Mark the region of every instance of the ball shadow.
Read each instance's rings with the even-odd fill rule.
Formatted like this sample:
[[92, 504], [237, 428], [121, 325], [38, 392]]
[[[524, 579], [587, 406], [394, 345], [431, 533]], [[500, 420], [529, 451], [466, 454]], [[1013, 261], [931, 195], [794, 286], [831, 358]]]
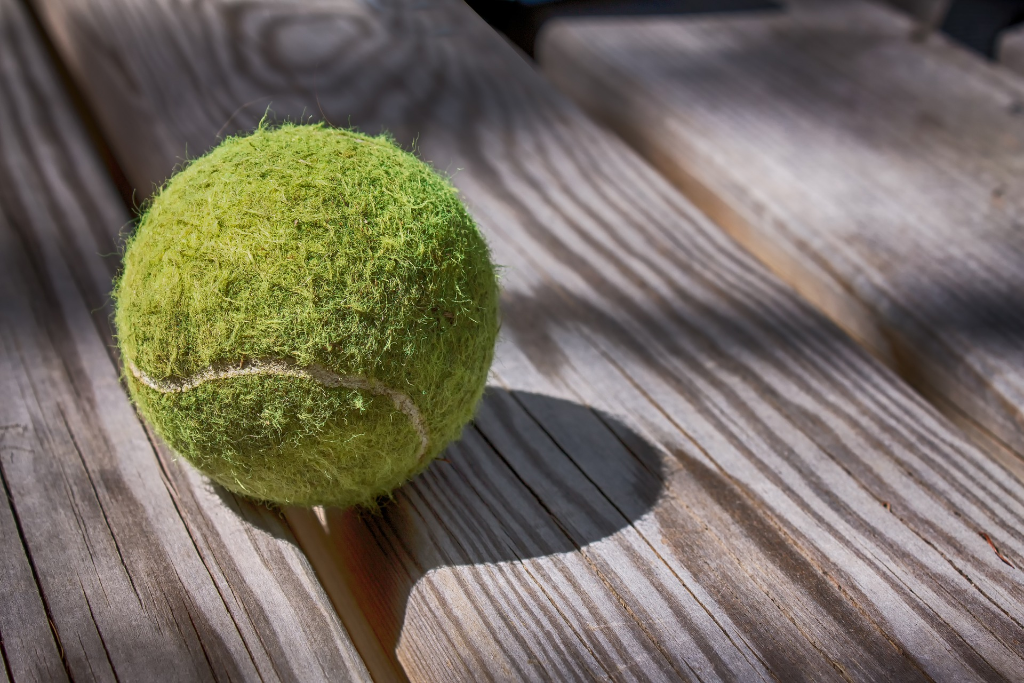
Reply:
[[424, 576], [444, 567], [519, 564], [530, 559], [577, 551], [627, 528], [654, 507], [664, 488], [663, 460], [651, 445], [613, 417], [569, 401], [531, 393], [489, 388], [475, 419], [457, 442], [421, 476], [398, 491], [379, 511], [328, 511], [326, 525], [343, 563], [352, 593], [388, 656], [396, 656], [411, 592]]

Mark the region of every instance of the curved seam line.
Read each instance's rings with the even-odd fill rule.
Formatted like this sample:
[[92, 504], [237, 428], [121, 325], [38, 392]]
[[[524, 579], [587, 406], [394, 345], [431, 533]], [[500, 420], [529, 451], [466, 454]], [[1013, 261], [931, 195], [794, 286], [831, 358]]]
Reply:
[[129, 360], [127, 364], [133, 376], [146, 386], [161, 393], [180, 393], [191, 390], [210, 381], [253, 375], [285, 376], [309, 379], [329, 388], [343, 388], [363, 390], [390, 398], [398, 410], [406, 415], [420, 439], [420, 446], [416, 461], [422, 461], [429, 445], [429, 434], [420, 412], [408, 394], [395, 390], [376, 380], [358, 375], [340, 375], [321, 365], [299, 366], [284, 360], [263, 360], [255, 359], [239, 367], [234, 366], [217, 369], [212, 365], [197, 373], [181, 380], [158, 380], [150, 377]]

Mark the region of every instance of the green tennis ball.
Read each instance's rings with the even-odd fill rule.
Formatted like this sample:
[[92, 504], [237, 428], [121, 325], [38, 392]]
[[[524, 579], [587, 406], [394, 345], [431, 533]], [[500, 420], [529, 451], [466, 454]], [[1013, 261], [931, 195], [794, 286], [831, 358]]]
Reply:
[[387, 139], [314, 125], [286, 125], [227, 140], [177, 173], [150, 203], [126, 249], [123, 272], [115, 286], [115, 323], [129, 391], [140, 412], [174, 449], [220, 485], [246, 496], [284, 504], [346, 506], [372, 503], [424, 469], [470, 420], [483, 392], [498, 329], [496, 277], [484, 239], [448, 181]]

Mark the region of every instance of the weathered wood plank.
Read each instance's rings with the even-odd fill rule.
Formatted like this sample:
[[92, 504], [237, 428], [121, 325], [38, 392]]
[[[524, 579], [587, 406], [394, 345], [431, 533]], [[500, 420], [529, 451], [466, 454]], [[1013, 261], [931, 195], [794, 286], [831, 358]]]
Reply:
[[[37, 681], [41, 682], [68, 680], [45, 610], [10, 504], [6, 484], [3, 499], [0, 503], [0, 606], [0, 654], [3, 660], [2, 681], [8, 681], [8, 671], [15, 681]], [[27, 455], [19, 443], [18, 425], [1, 424], [0, 429], [0, 461]], [[8, 365], [8, 355], [0, 344], [0, 367]], [[9, 371], [0, 368], [0, 376], [4, 376]]]
[[186, 148], [196, 154], [228, 132], [251, 128], [271, 102], [281, 117], [313, 114], [373, 131], [385, 126], [441, 169], [451, 169], [505, 269], [503, 339], [495, 366], [495, 385], [466, 437], [376, 516], [331, 512], [325, 518], [333, 546], [310, 553], [339, 563], [317, 569], [342, 578], [384, 647], [413, 680], [528, 679], [1012, 680], [1024, 669], [1024, 598], [1019, 571], [1002, 562], [981, 534], [985, 532], [1016, 567], [1024, 554], [1024, 487], [738, 248], [622, 143], [587, 120], [460, 2], [214, 2], [197, 6], [135, 0], [40, 0], [41, 12], [136, 187], [146, 188], [165, 177]]
[[[79, 680], [310, 680], [369, 679], [346, 633], [287, 528], [273, 513], [213, 490], [165, 452], [158, 455], [123, 392], [111, 351], [106, 300], [116, 263], [116, 237], [128, 216], [74, 113], [22, 8], [10, 0], [0, 0], [0, 349], [0, 424], [4, 425], [0, 457], [3, 479], [69, 671]], [[38, 650], [40, 677], [52, 680], [64, 674], [58, 654], [56, 671], [45, 657], [50, 624], [27, 618], [9, 626], [33, 594], [29, 590], [8, 601], [4, 582], [3, 646], [15, 680], [22, 680], [25, 662], [13, 662], [20, 642], [31, 641]]]
[[562, 23], [549, 28], [539, 52], [547, 73], [589, 111], [616, 130], [680, 186], [727, 231], [950, 414], [1024, 456], [1024, 308], [1024, 82], [936, 36], [921, 44], [909, 39], [907, 20], [867, 1], [792, 1], [784, 13], [699, 19]]

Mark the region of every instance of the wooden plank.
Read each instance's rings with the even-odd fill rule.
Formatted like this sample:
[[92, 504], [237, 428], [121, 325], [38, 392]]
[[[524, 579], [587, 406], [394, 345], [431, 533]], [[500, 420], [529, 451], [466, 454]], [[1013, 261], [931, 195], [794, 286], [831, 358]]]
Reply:
[[1024, 76], [1024, 23], [1003, 31], [999, 39], [997, 49], [997, 59], [999, 63], [1019, 75]]
[[[196, 154], [227, 133], [252, 127], [272, 101], [278, 116], [315, 115], [375, 132], [385, 126], [441, 169], [450, 169], [503, 265], [503, 329], [492, 389], [463, 440], [375, 516], [328, 512], [316, 549], [320, 576], [334, 575], [364, 612], [382, 646], [413, 680], [519, 679], [1010, 680], [1024, 670], [1024, 596], [1017, 567], [1024, 554], [1024, 486], [739, 249], [621, 142], [590, 122], [459, 1], [211, 3], [195, 6], [136, 0], [41, 0], [41, 14], [137, 188], [160, 181], [187, 149]], [[318, 535], [309, 515], [293, 511], [308, 543]], [[1014, 566], [1003, 563], [982, 532]]]
[[956, 419], [1019, 455], [1024, 454], [1024, 359], [1020, 342], [1024, 323], [1020, 294], [1024, 289], [1024, 83], [937, 36], [921, 44], [908, 39], [909, 22], [884, 8], [861, 1], [822, 2], [799, 0], [782, 13], [697, 19], [564, 23], [550, 27], [540, 51], [546, 73], [595, 116], [616, 130], [675, 182], [736, 239]]
[[[0, 503], [0, 606], [0, 652], [4, 665], [0, 670], [3, 682], [9, 680], [8, 673], [15, 681], [37, 681], [42, 682], [68, 680], [45, 610], [11, 507], [6, 486], [3, 499]], [[0, 430], [0, 460], [25, 456], [18, 444], [17, 425], [1, 425]], [[7, 353], [0, 353], [0, 366], [7, 364]], [[6, 374], [6, 370], [0, 370], [0, 375]]]
[[[165, 453], [158, 454], [127, 400], [112, 358], [106, 299], [117, 260], [116, 236], [128, 217], [74, 112], [23, 9], [11, 0], [0, 0], [0, 319], [0, 460], [5, 488], [69, 671], [75, 680], [312, 680], [369, 679], [346, 633], [286, 527], [272, 512], [216, 491]], [[21, 573], [25, 590], [12, 597], [5, 579], [2, 627], [5, 658], [15, 681], [27, 679], [26, 663], [14, 660], [31, 641], [40, 677], [51, 681], [64, 674], [58, 654], [54, 670], [50, 624], [27, 611], [36, 587]]]

